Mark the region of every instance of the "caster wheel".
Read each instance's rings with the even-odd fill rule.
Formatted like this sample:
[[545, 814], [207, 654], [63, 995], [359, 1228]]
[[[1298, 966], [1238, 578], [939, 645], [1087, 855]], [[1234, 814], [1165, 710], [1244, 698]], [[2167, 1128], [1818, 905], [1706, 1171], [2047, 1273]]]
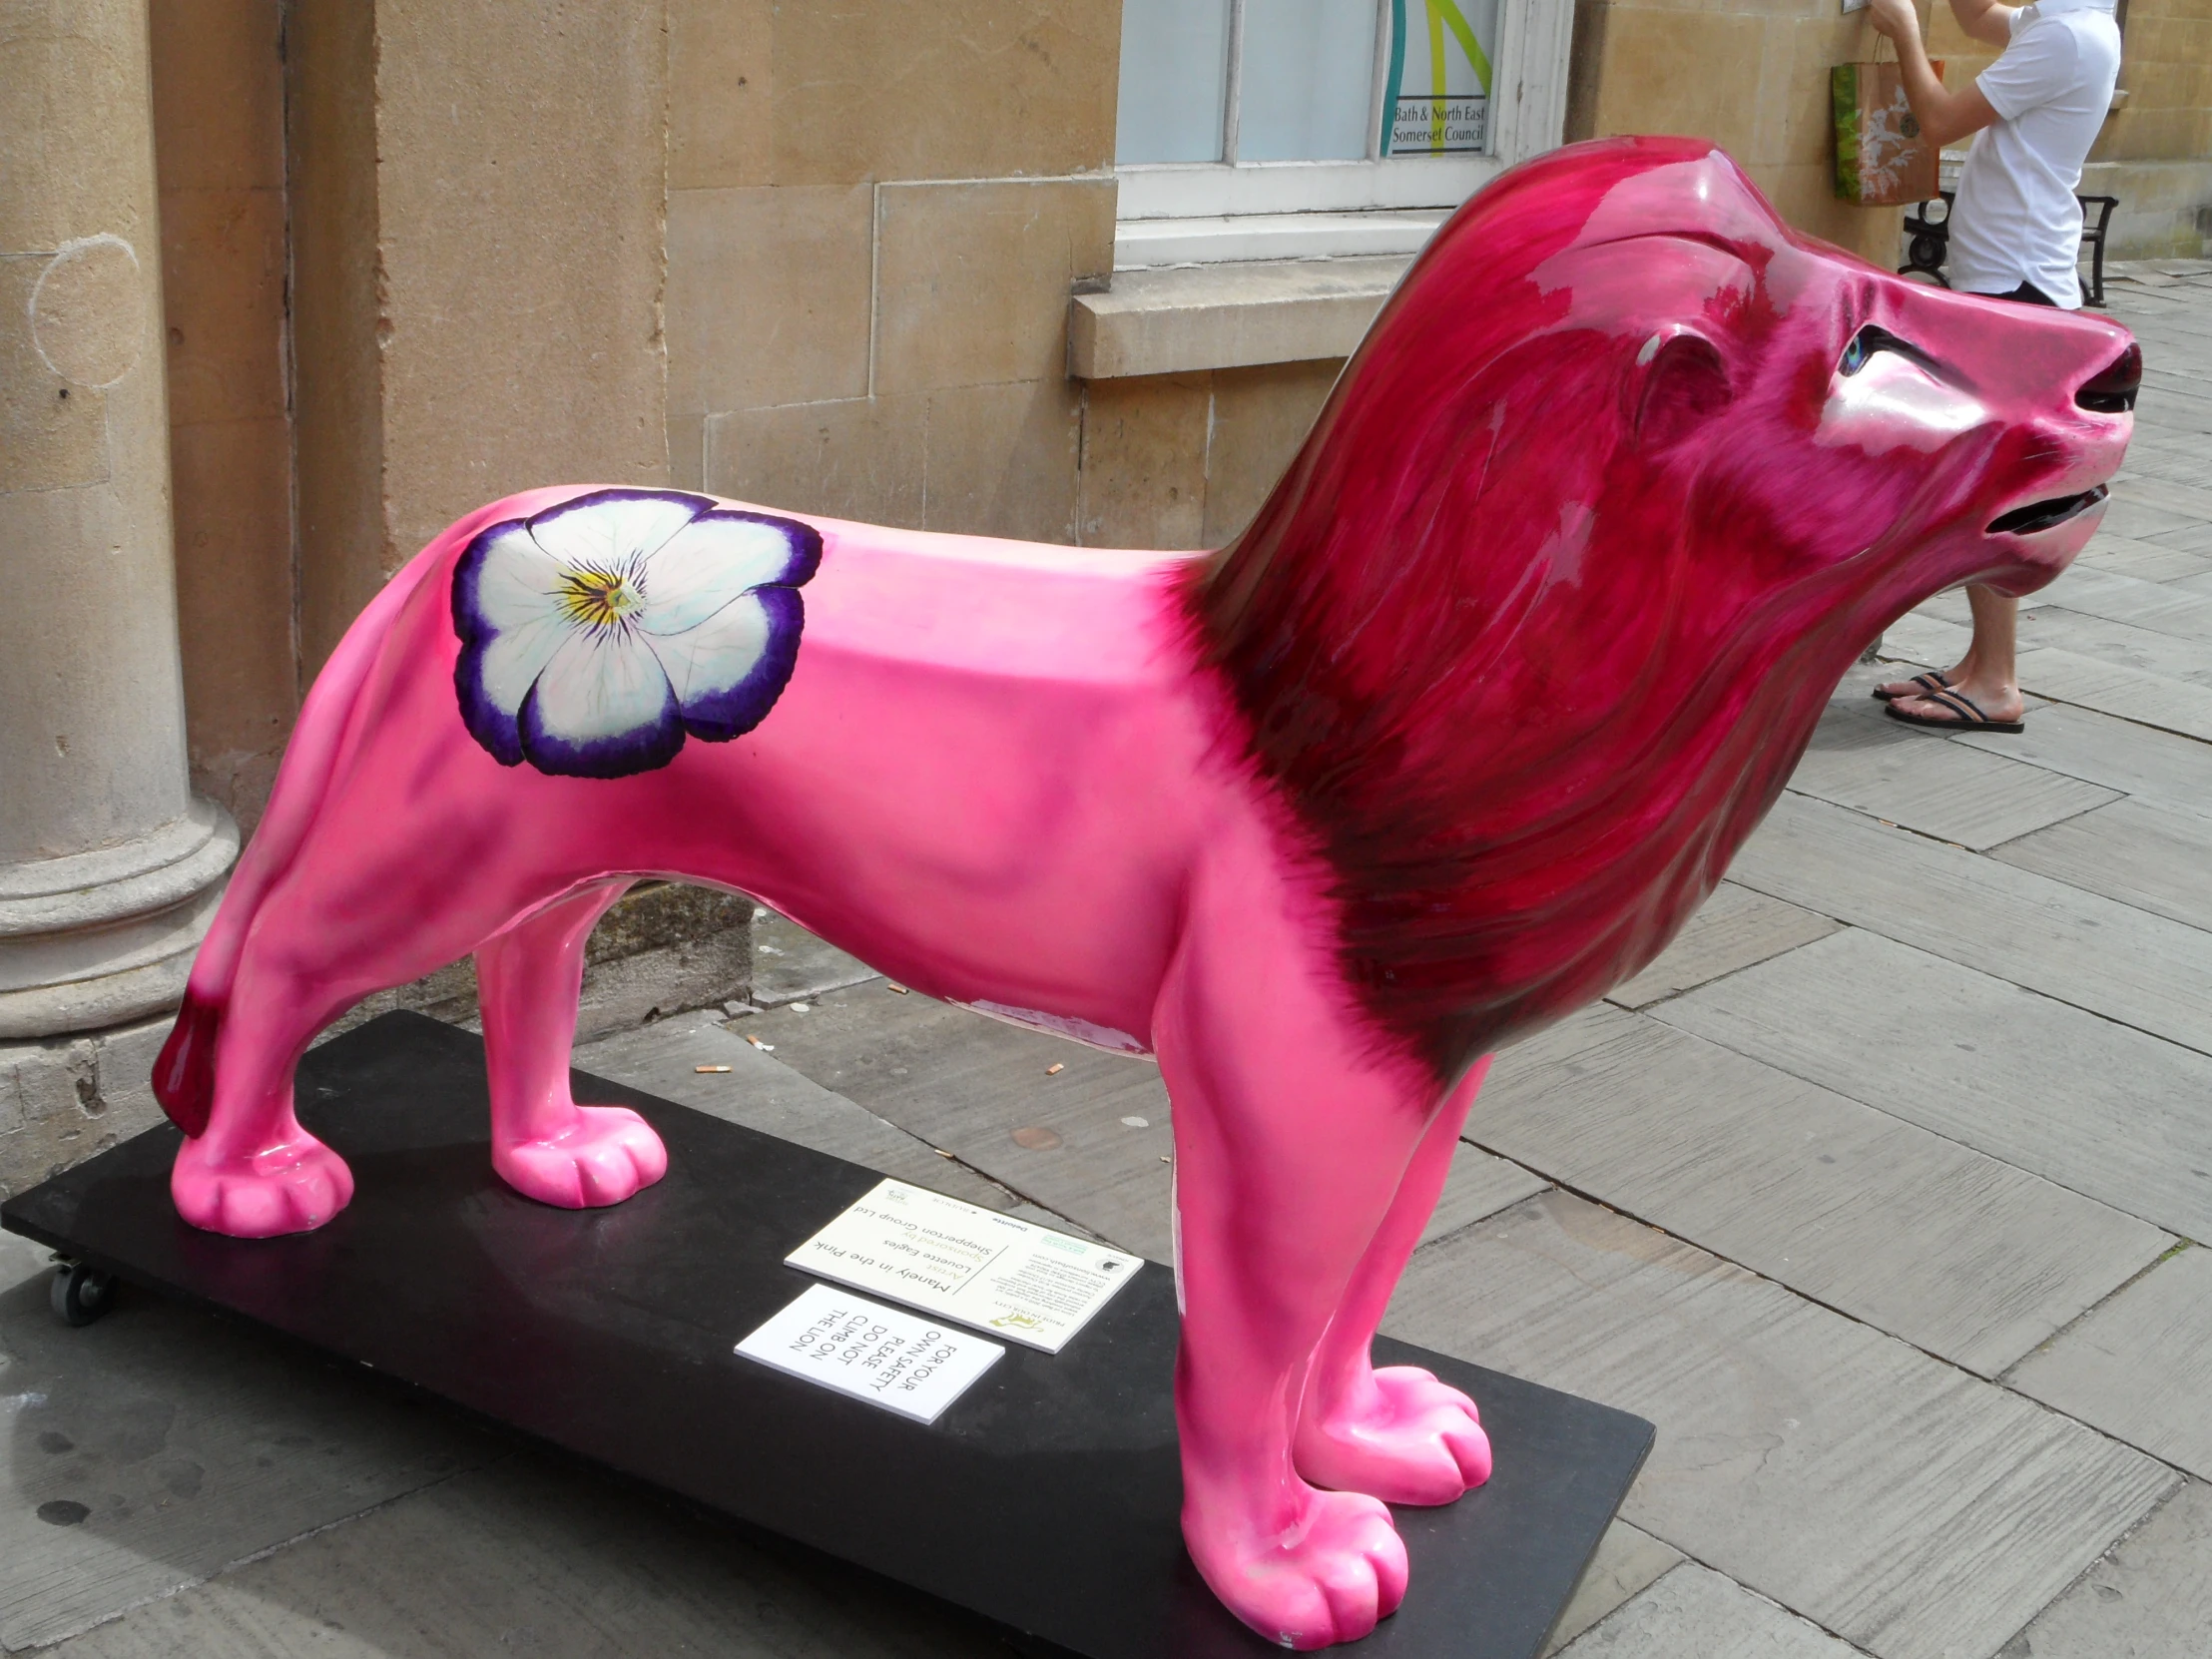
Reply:
[[57, 1318], [71, 1327], [86, 1326], [103, 1317], [112, 1306], [116, 1288], [113, 1277], [82, 1264], [64, 1262], [57, 1267], [50, 1289], [51, 1306]]

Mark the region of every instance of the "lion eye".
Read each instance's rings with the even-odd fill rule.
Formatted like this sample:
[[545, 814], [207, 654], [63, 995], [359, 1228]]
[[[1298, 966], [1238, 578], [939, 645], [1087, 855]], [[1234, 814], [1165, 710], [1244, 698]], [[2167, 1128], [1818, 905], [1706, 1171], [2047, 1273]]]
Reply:
[[1935, 360], [1924, 350], [1879, 325], [1869, 324], [1862, 327], [1853, 337], [1846, 349], [1839, 364], [1839, 372], [1847, 376], [1857, 374], [1877, 352], [1890, 351], [1900, 354], [1926, 368], [1935, 368]]

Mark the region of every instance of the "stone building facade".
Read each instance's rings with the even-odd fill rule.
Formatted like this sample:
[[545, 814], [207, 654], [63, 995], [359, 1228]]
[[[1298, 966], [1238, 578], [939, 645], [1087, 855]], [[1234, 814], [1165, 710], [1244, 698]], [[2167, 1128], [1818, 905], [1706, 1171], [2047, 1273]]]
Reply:
[[[1698, 134], [1727, 144], [1795, 224], [1894, 266], [1900, 214], [1840, 204], [1828, 187], [1828, 67], [1873, 53], [1864, 19], [1817, 0], [0, 0], [0, 547], [15, 595], [0, 624], [0, 1188], [149, 1120], [146, 1066], [239, 836], [257, 822], [305, 686], [367, 597], [442, 524], [500, 493], [561, 479], [691, 487], [832, 515], [1078, 545], [1212, 546], [1234, 535], [1271, 487], [1380, 300], [1448, 205], [1508, 162], [1576, 137], [1635, 131]], [[2212, 210], [2212, 0], [2130, 0], [2123, 89], [2094, 177], [2123, 199], [2113, 253], [2202, 253]], [[741, 989], [743, 951], [698, 935], [744, 928], [746, 912], [658, 896], [609, 935], [683, 956], [681, 996]], [[1446, 83], [1447, 27], [1483, 65], [1480, 144], [1463, 143], [1470, 82]], [[1336, 99], [1355, 134], [1301, 141], [1300, 110]], [[1937, 18], [1954, 85], [1977, 66]], [[1444, 153], [1383, 158], [1384, 135]]]

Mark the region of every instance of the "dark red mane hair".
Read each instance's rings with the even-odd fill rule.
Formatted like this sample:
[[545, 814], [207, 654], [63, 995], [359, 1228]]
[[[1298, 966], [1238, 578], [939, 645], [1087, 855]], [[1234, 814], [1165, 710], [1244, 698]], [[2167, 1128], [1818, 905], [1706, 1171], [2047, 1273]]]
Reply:
[[[1836, 619], [1781, 567], [1782, 533], [1709, 432], [1672, 449], [1622, 401], [1652, 316], [1703, 319], [1725, 301], [1651, 260], [1649, 305], [1632, 330], [1579, 318], [1573, 283], [1546, 278], [1546, 261], [1577, 244], [1605, 192], [1656, 167], [1707, 161], [1773, 224], [1757, 194], [1710, 145], [1628, 139], [1571, 150], [1508, 173], [1441, 230], [1384, 309], [1291, 468], [1246, 533], [1201, 567], [1185, 598], [1204, 655], [1224, 674], [1249, 725], [1251, 759], [1290, 802], [1334, 871], [1342, 966], [1379, 1028], [1448, 1080], [1480, 1053], [1597, 997], [1650, 959], [1718, 879], [1729, 856], [1777, 796], [1836, 681], [1875, 626]], [[1731, 339], [1759, 339], [1759, 315], [1730, 316]], [[1665, 418], [1694, 424], [1701, 411], [1688, 405]]]

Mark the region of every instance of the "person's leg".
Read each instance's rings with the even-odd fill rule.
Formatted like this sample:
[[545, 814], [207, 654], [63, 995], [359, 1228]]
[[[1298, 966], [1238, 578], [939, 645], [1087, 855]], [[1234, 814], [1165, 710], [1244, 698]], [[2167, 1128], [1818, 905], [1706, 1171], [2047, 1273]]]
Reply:
[[[1988, 722], [2019, 722], [2024, 712], [2024, 700], [2016, 682], [2016, 630], [2018, 601], [1987, 587], [1975, 585], [1966, 590], [1973, 623], [1972, 638], [1964, 658], [1942, 676], [1945, 691], [1895, 697], [1890, 708], [1921, 722], [1955, 724], [1964, 728]], [[1970, 708], [1961, 711], [1950, 699], [1962, 700]], [[1972, 710], [1978, 710], [1982, 720], [1975, 720]]]
[[[1952, 669], [1935, 676], [1946, 693], [1967, 703], [1989, 721], [2009, 723], [2021, 720], [2025, 705], [2016, 683], [2016, 646], [2017, 600], [1978, 585], [1966, 589], [1972, 620], [1972, 636], [1965, 656]], [[1924, 722], [1953, 723], [1963, 727], [1979, 724], [1969, 713], [1943, 701], [1940, 694], [1918, 679], [1881, 685], [1875, 692], [1903, 715]], [[2055, 306], [2055, 300], [2025, 280], [2015, 290], [1982, 296], [2041, 306]]]

